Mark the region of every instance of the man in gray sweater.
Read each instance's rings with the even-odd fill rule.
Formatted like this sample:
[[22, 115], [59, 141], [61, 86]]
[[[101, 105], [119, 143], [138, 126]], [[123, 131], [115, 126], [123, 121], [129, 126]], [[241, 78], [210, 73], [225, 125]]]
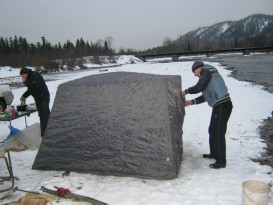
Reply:
[[233, 106], [229, 95], [228, 90], [223, 79], [219, 73], [218, 73], [217, 69], [210, 65], [206, 65], [201, 61], [195, 61], [192, 67], [192, 70], [195, 76], [199, 77], [199, 80], [195, 86], [189, 88], [182, 92], [182, 94], [184, 97], [188, 94], [196, 94], [202, 92], [202, 95], [192, 100], [185, 100], [185, 106], [193, 105], [202, 103], [206, 101], [212, 108], [212, 112], [209, 129], [209, 135], [210, 153], [202, 155], [204, 158], [215, 159], [216, 162], [208, 166], [215, 169], [226, 168], [226, 145], [225, 136], [227, 127], [227, 123], [231, 114]]

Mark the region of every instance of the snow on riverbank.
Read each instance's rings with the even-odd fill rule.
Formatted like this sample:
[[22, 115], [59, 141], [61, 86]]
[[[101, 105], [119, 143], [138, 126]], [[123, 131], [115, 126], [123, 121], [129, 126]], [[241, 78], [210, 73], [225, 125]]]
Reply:
[[[200, 204], [204, 205], [235, 204], [241, 204], [242, 194], [242, 182], [249, 179], [255, 179], [273, 184], [272, 168], [254, 163], [249, 158], [259, 157], [265, 145], [259, 137], [257, 130], [261, 120], [269, 116], [272, 110], [273, 95], [262, 90], [261, 86], [256, 86], [246, 82], [242, 82], [228, 76], [230, 71], [226, 70], [218, 63], [210, 63], [218, 68], [228, 87], [234, 106], [229, 123], [226, 137], [227, 145], [227, 168], [218, 170], [211, 169], [207, 166], [215, 161], [202, 158], [202, 154], [209, 151], [207, 132], [211, 113], [211, 108], [206, 104], [187, 107], [183, 128], [184, 132], [183, 136], [184, 148], [183, 159], [178, 179], [171, 180], [150, 180], [127, 177], [100, 176], [89, 174], [71, 173], [69, 177], [62, 178], [62, 172], [56, 171], [39, 171], [30, 169], [35, 158], [37, 151], [25, 151], [17, 153], [11, 152], [14, 171], [14, 175], [21, 180], [15, 183], [21, 189], [37, 191], [43, 186], [50, 188], [56, 186], [69, 188], [72, 192], [96, 198], [112, 205], [185, 205]], [[164, 75], [182, 75], [182, 90], [195, 84], [198, 80], [191, 71], [192, 60], [186, 62], [164, 63], [149, 63], [127, 64], [120, 67], [108, 68], [108, 72], [114, 72], [119, 71], [149, 73]], [[45, 75], [51, 96], [51, 107], [53, 104], [55, 95], [58, 85], [64, 82], [89, 75], [100, 74], [99, 70], [87, 70], [80, 72], [68, 72], [57, 75]], [[14, 105], [18, 104], [21, 95], [27, 88], [12, 89], [15, 96]], [[0, 122], [0, 140], [8, 134], [7, 123]], [[20, 198], [24, 193], [16, 192], [8, 198], [3, 200], [0, 204]], [[24, 119], [18, 119], [11, 123], [19, 129], [24, 129]], [[72, 202], [68, 200], [61, 199], [57, 204], [56, 200], [53, 204], [65, 205], [80, 204], [86, 204]], [[32, 114], [28, 119], [28, 124], [39, 122], [37, 114]], [[0, 176], [6, 175], [3, 162], [0, 162]], [[187, 95], [188, 100], [198, 95]], [[31, 103], [34, 99], [28, 99], [27, 103]]]

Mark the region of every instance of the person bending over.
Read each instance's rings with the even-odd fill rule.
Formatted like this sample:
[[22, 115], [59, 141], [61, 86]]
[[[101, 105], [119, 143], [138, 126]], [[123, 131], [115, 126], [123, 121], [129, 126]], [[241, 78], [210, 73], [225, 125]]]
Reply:
[[205, 64], [201, 61], [196, 61], [192, 66], [192, 71], [199, 79], [196, 85], [187, 89], [182, 92], [183, 98], [188, 94], [196, 94], [202, 92], [202, 95], [192, 100], [185, 100], [185, 106], [188, 106], [202, 103], [206, 101], [212, 108], [212, 113], [209, 128], [209, 136], [210, 154], [203, 154], [204, 158], [214, 159], [217, 161], [214, 163], [209, 165], [209, 167], [217, 169], [226, 167], [226, 143], [225, 136], [227, 128], [227, 124], [233, 108], [232, 102], [227, 88], [223, 79], [215, 67]]
[[50, 114], [49, 104], [50, 100], [50, 96], [48, 88], [42, 76], [37, 72], [33, 71], [30, 69], [24, 67], [20, 70], [20, 74], [22, 78], [23, 84], [27, 87], [27, 91], [21, 96], [20, 100], [23, 101], [31, 95], [32, 95], [35, 101], [38, 112], [40, 119], [41, 136], [43, 136], [45, 131]]

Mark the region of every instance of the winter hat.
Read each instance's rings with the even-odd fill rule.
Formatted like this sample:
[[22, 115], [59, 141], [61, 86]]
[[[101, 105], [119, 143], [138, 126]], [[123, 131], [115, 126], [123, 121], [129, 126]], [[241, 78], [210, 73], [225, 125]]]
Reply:
[[29, 73], [29, 69], [25, 67], [23, 67], [20, 71], [20, 75], [21, 75]]
[[204, 63], [201, 61], [195, 61], [193, 65], [192, 66], [192, 72], [193, 72], [198, 68], [204, 66]]

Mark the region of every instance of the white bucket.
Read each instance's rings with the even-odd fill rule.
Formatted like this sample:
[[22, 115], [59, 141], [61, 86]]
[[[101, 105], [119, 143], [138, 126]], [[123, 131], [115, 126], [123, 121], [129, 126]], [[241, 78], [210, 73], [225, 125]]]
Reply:
[[242, 200], [242, 204], [245, 205], [269, 205], [269, 204], [272, 200], [272, 193], [271, 189], [269, 185], [263, 182], [255, 180], [251, 180], [243, 182], [242, 187], [243, 187]]

